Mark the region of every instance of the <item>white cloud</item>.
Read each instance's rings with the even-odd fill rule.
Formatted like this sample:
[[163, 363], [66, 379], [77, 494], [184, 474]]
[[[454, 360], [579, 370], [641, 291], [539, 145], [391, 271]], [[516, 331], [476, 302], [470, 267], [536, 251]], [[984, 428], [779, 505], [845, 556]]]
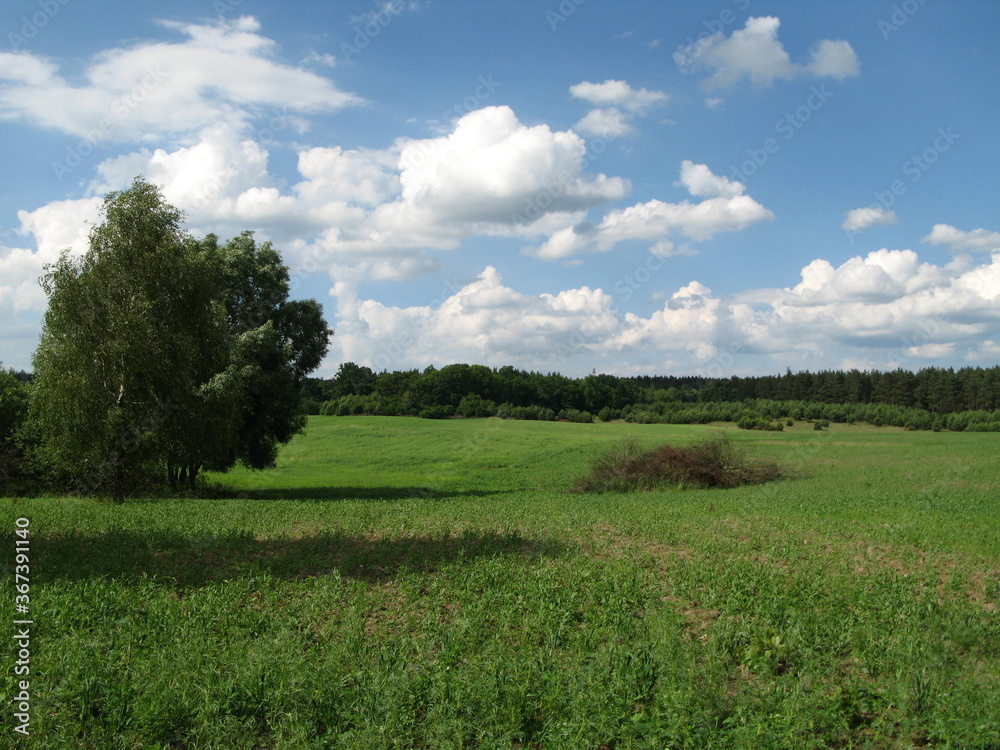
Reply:
[[402, 203], [408, 211], [427, 212], [433, 220], [497, 224], [508, 224], [517, 220], [532, 204], [543, 213], [579, 211], [622, 197], [628, 188], [627, 181], [602, 175], [590, 177], [582, 173], [587, 149], [583, 139], [571, 132], [553, 132], [546, 124], [529, 127], [521, 124], [509, 106], [485, 108], [469, 113], [457, 121], [454, 131], [447, 137], [403, 143], [399, 156]]
[[593, 109], [578, 122], [574, 126], [574, 130], [585, 134], [609, 139], [631, 134], [636, 129], [630, 124], [630, 116], [615, 108], [607, 109]]
[[955, 345], [952, 343], [933, 343], [907, 347], [903, 350], [907, 356], [919, 359], [940, 359], [952, 356], [955, 350]]
[[894, 211], [888, 211], [880, 207], [862, 207], [846, 212], [842, 226], [845, 230], [852, 231], [864, 230], [872, 226], [894, 224], [898, 223], [898, 219]]
[[625, 81], [608, 79], [602, 83], [582, 82], [570, 87], [570, 92], [573, 97], [585, 100], [600, 107], [616, 107], [635, 114], [644, 114], [650, 107], [664, 103], [669, 99], [668, 95], [662, 92], [648, 90], [644, 88], [634, 89]]
[[817, 77], [831, 77], [839, 80], [860, 74], [860, 62], [850, 44], [844, 40], [823, 40], [812, 51], [810, 61], [806, 67], [807, 71]]
[[488, 266], [475, 280], [441, 298], [436, 306], [390, 307], [374, 300], [364, 300], [356, 304], [356, 318], [339, 329], [334, 341], [343, 359], [367, 364], [377, 369], [396, 369], [419, 363], [475, 362], [498, 366], [516, 361], [528, 367], [541, 367], [552, 363], [559, 354], [587, 349], [591, 340], [598, 341], [617, 332], [620, 322], [613, 310], [613, 300], [607, 293], [585, 287], [552, 294], [526, 295], [504, 285], [498, 270]]
[[665, 93], [644, 89], [633, 89], [626, 81], [608, 79], [602, 83], [583, 82], [570, 86], [570, 92], [573, 97], [587, 101], [599, 107], [591, 110], [573, 128], [585, 134], [607, 138], [614, 138], [634, 133], [634, 128], [631, 124], [633, 117], [644, 115], [649, 108], [666, 102], [669, 98]]
[[1000, 232], [992, 232], [981, 228], [970, 231], [963, 231], [946, 224], [936, 224], [933, 228], [931, 233], [924, 237], [921, 242], [936, 245], [948, 245], [951, 252], [991, 251], [1000, 249]]
[[294, 188], [300, 196], [311, 204], [320, 204], [330, 202], [342, 202], [367, 206], [376, 206], [394, 198], [400, 192], [401, 188], [394, 155], [386, 151], [370, 150], [345, 150], [340, 147], [317, 147], [298, 153], [298, 171], [305, 179]]
[[13, 357], [4, 357], [6, 366], [29, 368], [29, 353], [33, 350], [39, 334], [39, 316], [47, 307], [48, 300], [39, 282], [45, 272], [44, 265], [56, 262], [63, 251], [68, 250], [73, 256], [85, 252], [91, 227], [99, 219], [101, 202], [98, 198], [54, 202], [31, 212], [19, 211], [20, 234], [33, 236], [35, 249], [0, 247], [0, 320], [4, 321], [2, 343], [17, 354]]
[[911, 250], [879, 250], [836, 267], [819, 258], [802, 269], [802, 283], [793, 288], [750, 291], [728, 297], [717, 296], [704, 284], [694, 280], [665, 295], [656, 281], [661, 306], [646, 316], [617, 310], [614, 297], [605, 290], [586, 287], [530, 296], [504, 284], [497, 269], [488, 266], [476, 280], [447, 290], [426, 305], [402, 308], [347, 297], [335, 342], [340, 359], [391, 369], [464, 361], [497, 365], [516, 363], [523, 367], [582, 374], [594, 367], [610, 372], [694, 372], [707, 369], [730, 353], [755, 362], [757, 369], [783, 369], [788, 362], [816, 369], [864, 364], [864, 369], [903, 366], [920, 367], [928, 362], [960, 358], [976, 361], [996, 360], [1000, 337], [1000, 252], [983, 264], [937, 266], [922, 262]]
[[570, 131], [557, 132], [545, 125], [523, 126], [509, 107], [489, 107], [463, 115], [442, 137], [416, 140], [401, 139], [384, 149], [307, 148], [299, 152], [298, 170], [302, 179], [287, 189], [271, 176], [267, 149], [227, 123], [203, 130], [195, 144], [172, 149], [142, 150], [104, 161], [90, 190], [97, 194], [127, 187], [137, 173], [162, 187], [165, 199], [187, 212], [191, 231], [230, 235], [249, 228], [283, 244], [292, 258], [308, 259], [313, 271], [349, 262], [381, 278], [438, 268], [429, 251], [457, 249], [468, 236], [485, 235], [541, 237], [583, 220], [585, 210], [623, 197], [629, 188], [628, 180], [586, 172], [586, 146], [582, 137]]
[[82, 254], [87, 248], [90, 230], [99, 220], [103, 201], [98, 198], [87, 198], [52, 202], [33, 211], [19, 211], [18, 216], [21, 223], [19, 233], [33, 235], [38, 255], [43, 263], [55, 262], [63, 250], [68, 250], [74, 254]]
[[312, 50], [302, 61], [302, 64], [315, 64], [327, 67], [336, 67], [337, 63], [337, 59], [334, 55], [327, 53], [320, 53]]
[[744, 194], [745, 186], [741, 183], [732, 181], [725, 177], [715, 175], [705, 164], [695, 164], [689, 160], [682, 161], [679, 185], [683, 185], [693, 197], [715, 197], [730, 198]]
[[43, 312], [46, 307], [46, 298], [42, 289], [37, 280], [43, 272], [44, 259], [36, 252], [23, 248], [8, 248], [0, 247], [0, 311], [8, 311], [12, 314], [27, 311]]
[[681, 170], [681, 182], [693, 196], [713, 196], [700, 202], [667, 203], [656, 199], [626, 208], [609, 211], [598, 225], [583, 223], [563, 228], [553, 233], [544, 244], [528, 252], [542, 259], [561, 259], [585, 252], [607, 252], [621, 242], [635, 240], [655, 243], [651, 250], [658, 255], [672, 254], [673, 246], [668, 239], [674, 232], [694, 240], [706, 240], [721, 232], [738, 231], [758, 222], [773, 218], [773, 213], [744, 193], [745, 185], [714, 175], [706, 166], [684, 161]]
[[794, 63], [777, 37], [781, 21], [776, 17], [749, 17], [743, 29], [738, 29], [728, 38], [720, 31], [695, 43], [680, 47], [674, 54], [675, 61], [682, 70], [691, 71], [702, 69], [712, 73], [702, 84], [706, 91], [730, 88], [746, 78], [755, 86], [771, 86], [776, 79], [790, 79], [803, 74], [840, 79], [858, 74], [860, 65], [853, 48], [845, 40], [821, 40], [813, 49], [810, 61], [805, 65]]
[[262, 107], [278, 112], [309, 113], [329, 112], [360, 102], [359, 98], [336, 88], [330, 81], [309, 71], [274, 61], [274, 42], [258, 34], [261, 25], [253, 18], [245, 17], [204, 24], [161, 23], [167, 28], [188, 38], [180, 42], [147, 42], [101, 51], [83, 72], [84, 84], [75, 84], [62, 77], [56, 64], [29, 53], [0, 54], [0, 118], [26, 121], [81, 137], [93, 143], [107, 140], [152, 142], [160, 138], [186, 135], [223, 122], [244, 128]]
[[815, 260], [802, 269], [802, 282], [792, 289], [783, 304], [798, 306], [811, 306], [847, 302], [885, 302], [931, 287], [943, 279], [941, 270], [930, 264], [921, 264], [916, 253], [911, 250], [893, 250], [883, 249], [869, 253], [865, 258], [859, 256], [850, 259], [836, 269], [824, 259]]
[[973, 362], [986, 361], [995, 364], [1000, 361], [1000, 344], [992, 340], [985, 340], [980, 345], [970, 348], [967, 352], [966, 359]]

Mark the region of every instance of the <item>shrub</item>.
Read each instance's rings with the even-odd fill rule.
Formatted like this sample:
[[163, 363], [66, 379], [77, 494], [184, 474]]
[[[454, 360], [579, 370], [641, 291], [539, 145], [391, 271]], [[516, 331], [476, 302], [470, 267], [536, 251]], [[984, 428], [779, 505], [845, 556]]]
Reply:
[[525, 420], [552, 421], [556, 420], [556, 414], [551, 408], [535, 405], [519, 407], [513, 407], [513, 418]]
[[594, 420], [593, 415], [589, 412], [571, 408], [564, 408], [558, 414], [558, 419], [579, 423], [592, 423]]
[[493, 416], [497, 413], [497, 405], [491, 400], [485, 399], [479, 395], [470, 393], [462, 399], [458, 406], [456, 411], [459, 415], [471, 418], [481, 418]]
[[433, 405], [425, 408], [419, 412], [419, 417], [427, 419], [443, 419], [452, 417], [455, 413], [454, 407], [447, 405]]
[[623, 415], [623, 411], [620, 409], [616, 409], [606, 406], [598, 412], [598, 419], [602, 422], [610, 422], [618, 419], [622, 419]]
[[666, 485], [700, 488], [729, 488], [750, 484], [758, 484], [779, 478], [783, 473], [775, 463], [755, 459], [747, 447], [736, 443], [725, 435], [719, 435], [703, 442], [680, 448], [666, 445], [651, 451], [643, 451], [634, 440], [624, 441], [592, 463], [591, 473], [577, 482], [572, 489], [577, 492], [597, 492], [647, 490]]
[[623, 418], [626, 422], [644, 424], [656, 424], [661, 423], [662, 419], [659, 415], [653, 412], [642, 409], [630, 409], [623, 412]]
[[323, 403], [313, 398], [306, 397], [300, 398], [298, 413], [308, 415], [319, 415]]
[[967, 432], [996, 432], [1000, 431], [1000, 421], [996, 420], [990, 420], [988, 421], [977, 421], [969, 423], [965, 430]]
[[327, 401], [321, 405], [319, 413], [325, 416], [352, 416], [368, 413], [368, 398], [358, 395], [349, 395]]
[[556, 413], [550, 408], [536, 405], [524, 406], [514, 406], [507, 401], [497, 409], [496, 416], [506, 419], [552, 421], [556, 419]]
[[783, 431], [784, 427], [780, 422], [772, 422], [769, 418], [750, 415], [743, 415], [736, 424], [739, 429], [751, 430], [774, 431]]

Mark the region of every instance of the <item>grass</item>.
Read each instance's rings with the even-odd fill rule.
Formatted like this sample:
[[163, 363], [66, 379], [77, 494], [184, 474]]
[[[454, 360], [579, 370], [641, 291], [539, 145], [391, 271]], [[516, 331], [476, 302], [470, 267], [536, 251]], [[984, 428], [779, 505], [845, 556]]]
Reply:
[[[221, 499], [147, 500], [118, 505], [73, 498], [2, 499], [2, 549], [13, 550], [14, 518], [31, 518], [32, 636], [32, 747], [105, 748], [842, 748], [1000, 748], [1000, 536], [996, 442], [992, 434], [928, 433], [839, 425], [818, 433], [802, 422], [779, 433], [726, 432], [789, 471], [789, 479], [732, 489], [575, 494], [568, 491], [595, 458], [630, 436], [643, 448], [696, 443], [723, 427], [319, 417], [283, 451], [276, 471], [212, 477], [228, 488]], [[0, 586], [0, 608], [12, 612], [13, 585]], [[9, 706], [11, 679], [0, 684], [0, 698]], [[5, 727], [0, 747], [16, 745]], [[12, 551], [4, 561], [12, 582]]]

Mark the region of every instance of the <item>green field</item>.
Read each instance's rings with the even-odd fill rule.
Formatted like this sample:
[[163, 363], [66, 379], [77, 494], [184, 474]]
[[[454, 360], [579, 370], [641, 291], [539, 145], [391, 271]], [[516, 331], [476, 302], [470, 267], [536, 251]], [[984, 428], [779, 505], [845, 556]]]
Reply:
[[221, 499], [133, 500], [121, 505], [89, 499], [47, 498], [1, 500], [5, 579], [0, 605], [14, 612], [14, 519], [30, 519], [31, 617], [31, 738], [18, 744], [11, 726], [12, 673], [3, 684], [3, 747], [64, 748], [594, 748], [1000, 748], [1000, 442], [993, 433], [939, 433], [841, 425], [819, 432], [803, 422], [776, 434], [727, 430], [788, 470], [777, 483], [729, 490], [669, 490], [631, 494], [581, 495], [567, 491], [596, 454], [630, 435], [649, 446], [696, 441], [723, 427], [313, 416], [308, 431], [283, 449], [276, 470], [215, 476]]

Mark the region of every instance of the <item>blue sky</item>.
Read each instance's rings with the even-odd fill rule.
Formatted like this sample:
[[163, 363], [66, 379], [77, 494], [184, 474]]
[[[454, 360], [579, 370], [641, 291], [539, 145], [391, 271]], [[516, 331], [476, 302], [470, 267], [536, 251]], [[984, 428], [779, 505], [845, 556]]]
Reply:
[[1000, 357], [1000, 215], [996, 191], [1000, 6], [996, 2], [770, 2], [755, 0], [679, 3], [574, 0], [500, 3], [417, 0], [276, 3], [253, 0], [112, 3], [75, 0], [15, 0], [0, 9], [0, 164], [0, 362], [28, 369], [46, 304], [36, 278], [63, 248], [81, 254], [103, 195], [144, 174], [187, 214], [189, 231], [229, 237], [249, 228], [277, 245], [292, 270], [296, 296], [317, 297], [337, 332], [320, 374], [331, 375], [344, 360], [390, 370], [462, 361], [582, 375], [589, 372], [733, 375], [804, 369], [996, 365]]

